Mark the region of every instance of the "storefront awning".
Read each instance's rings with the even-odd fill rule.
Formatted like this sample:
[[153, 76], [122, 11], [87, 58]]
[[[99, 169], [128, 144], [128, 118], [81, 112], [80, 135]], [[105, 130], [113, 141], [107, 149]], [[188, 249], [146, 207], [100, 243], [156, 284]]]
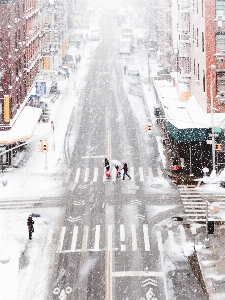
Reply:
[[30, 138], [42, 112], [42, 109], [28, 106], [25, 106], [15, 123], [11, 129], [6, 131], [0, 131], [0, 145], [9, 145], [17, 142], [26, 140]]

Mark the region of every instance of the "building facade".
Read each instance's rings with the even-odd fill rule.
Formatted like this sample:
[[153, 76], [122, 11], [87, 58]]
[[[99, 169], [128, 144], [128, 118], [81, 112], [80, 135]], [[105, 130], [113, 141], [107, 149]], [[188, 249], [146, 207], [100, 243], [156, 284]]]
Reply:
[[26, 93], [26, 63], [25, 40], [26, 42], [25, 29], [26, 24], [24, 16], [25, 8], [25, 4], [23, 0], [1, 0], [0, 3], [1, 18], [0, 27], [0, 129], [6, 129], [12, 126], [21, 107], [21, 105], [24, 101]]

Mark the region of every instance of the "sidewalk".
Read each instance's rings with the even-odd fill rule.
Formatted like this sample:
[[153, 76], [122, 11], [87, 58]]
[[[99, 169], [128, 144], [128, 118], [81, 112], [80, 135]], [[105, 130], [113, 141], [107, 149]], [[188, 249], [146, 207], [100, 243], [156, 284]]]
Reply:
[[[215, 224], [215, 234], [209, 235], [210, 243], [210, 248], [204, 248], [205, 232], [205, 228], [204, 225], [196, 236], [195, 243], [195, 249], [198, 261], [210, 300], [225, 300], [225, 225]], [[154, 111], [155, 97], [153, 88], [149, 83], [148, 65], [146, 62], [141, 70], [142, 84], [145, 99], [150, 115], [158, 144], [158, 148], [162, 159], [162, 163], [166, 174], [172, 178], [172, 179], [179, 176], [179, 184], [197, 184], [193, 177], [191, 177], [183, 172], [177, 175], [174, 174], [171, 170], [173, 153], [169, 146], [169, 145], [164, 146], [162, 140], [166, 138], [166, 134], [161, 125], [162, 124], [156, 122], [156, 118], [154, 115]], [[201, 191], [207, 191], [209, 194], [217, 192], [224, 196], [225, 190], [220, 188], [219, 184], [207, 184], [197, 188]], [[221, 212], [220, 214], [223, 214], [223, 218], [225, 213]]]

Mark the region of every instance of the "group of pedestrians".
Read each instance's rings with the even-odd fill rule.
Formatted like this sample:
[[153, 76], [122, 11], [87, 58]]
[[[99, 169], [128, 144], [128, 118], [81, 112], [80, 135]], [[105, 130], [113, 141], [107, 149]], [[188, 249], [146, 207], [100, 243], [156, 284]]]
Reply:
[[[116, 174], [116, 178], [119, 179], [121, 175], [121, 171], [123, 170], [123, 180], [125, 180], [125, 176], [127, 176], [129, 179], [130, 181], [131, 178], [129, 174], [128, 173], [128, 166], [126, 162], [123, 162], [123, 166], [120, 170], [120, 168], [118, 164], [115, 164]], [[110, 171], [109, 173], [110, 166], [109, 162], [107, 158], [105, 158], [105, 174], [107, 179], [108, 177], [108, 180], [111, 176]]]

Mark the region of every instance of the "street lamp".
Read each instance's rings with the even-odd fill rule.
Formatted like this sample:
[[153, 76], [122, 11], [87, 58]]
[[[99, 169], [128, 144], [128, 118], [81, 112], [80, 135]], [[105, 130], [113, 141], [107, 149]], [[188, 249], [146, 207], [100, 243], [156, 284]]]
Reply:
[[214, 114], [213, 99], [213, 95], [212, 78], [212, 70], [215, 70], [216, 68], [216, 66], [215, 65], [211, 65], [210, 68], [210, 91], [211, 107], [211, 113], [212, 129], [212, 158], [213, 166], [213, 170], [211, 175], [212, 175], [211, 177], [215, 176], [216, 171], [215, 168], [215, 139], [214, 120]]

